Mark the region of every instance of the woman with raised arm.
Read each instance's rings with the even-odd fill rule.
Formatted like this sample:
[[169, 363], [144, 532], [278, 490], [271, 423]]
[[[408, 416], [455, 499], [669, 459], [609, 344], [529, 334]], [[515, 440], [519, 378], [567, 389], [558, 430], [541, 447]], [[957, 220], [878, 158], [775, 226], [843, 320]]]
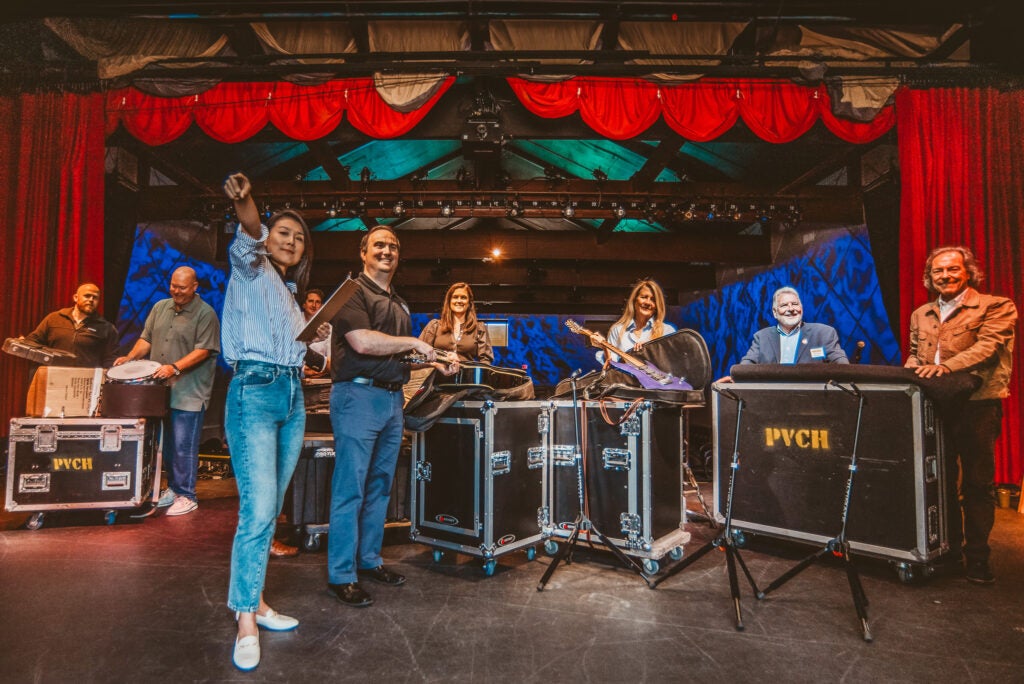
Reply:
[[277, 518], [303, 443], [305, 415], [301, 381], [306, 345], [296, 339], [306, 322], [294, 294], [306, 289], [313, 255], [310, 231], [300, 214], [285, 209], [262, 223], [248, 177], [238, 172], [226, 178], [224, 191], [233, 202], [240, 226], [228, 251], [231, 270], [222, 315], [222, 348], [225, 359], [234, 369], [225, 404], [225, 431], [239, 495], [238, 523], [232, 547], [228, 607], [235, 611], [237, 630], [232, 659], [239, 670], [252, 670], [260, 663], [259, 627], [277, 631], [294, 630], [299, 620], [276, 612], [265, 601], [263, 591], [267, 566]]

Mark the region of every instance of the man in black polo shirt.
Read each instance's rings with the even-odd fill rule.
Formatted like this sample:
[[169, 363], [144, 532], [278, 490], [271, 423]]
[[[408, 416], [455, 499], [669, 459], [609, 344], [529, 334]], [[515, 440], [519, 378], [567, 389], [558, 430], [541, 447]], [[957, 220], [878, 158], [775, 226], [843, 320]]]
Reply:
[[78, 357], [61, 364], [82, 367], [110, 367], [115, 358], [118, 342], [117, 329], [97, 312], [101, 292], [97, 285], [87, 282], [80, 284], [73, 297], [74, 306], [58, 310], [47, 315], [33, 331], [26, 336], [27, 340], [56, 349], [73, 353]]
[[[412, 336], [408, 305], [389, 287], [399, 262], [399, 240], [391, 228], [383, 225], [372, 228], [362, 239], [360, 250], [364, 269], [356, 280], [359, 287], [332, 322], [332, 385], [330, 411], [335, 443], [335, 461], [328, 542], [328, 589], [339, 601], [352, 606], [369, 606], [373, 600], [357, 581], [363, 576], [392, 586], [405, 583], [405, 577], [385, 567], [380, 556], [387, 505], [402, 438], [403, 420], [403, 384], [409, 380], [409, 367], [400, 359], [409, 351], [423, 355], [428, 362], [436, 362], [436, 353], [430, 345]], [[444, 373], [451, 374], [459, 369], [456, 362], [450, 366], [436, 365]]]

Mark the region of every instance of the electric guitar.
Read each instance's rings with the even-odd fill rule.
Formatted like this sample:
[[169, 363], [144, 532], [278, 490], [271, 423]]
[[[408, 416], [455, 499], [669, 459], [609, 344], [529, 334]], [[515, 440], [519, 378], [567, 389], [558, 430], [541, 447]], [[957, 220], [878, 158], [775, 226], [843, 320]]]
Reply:
[[602, 348], [612, 359], [611, 354], [617, 355], [622, 361], [610, 361], [611, 365], [635, 377], [644, 389], [681, 390], [693, 390], [692, 386], [683, 378], [674, 376], [632, 355], [617, 348], [608, 342], [600, 335], [582, 327], [572, 319], [567, 319], [565, 325], [574, 333], [585, 335], [590, 338], [592, 345]]

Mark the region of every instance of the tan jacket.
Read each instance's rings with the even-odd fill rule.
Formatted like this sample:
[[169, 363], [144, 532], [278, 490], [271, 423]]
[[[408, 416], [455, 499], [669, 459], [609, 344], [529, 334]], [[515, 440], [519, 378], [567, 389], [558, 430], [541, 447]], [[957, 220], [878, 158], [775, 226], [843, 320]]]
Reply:
[[982, 385], [969, 399], [974, 400], [1003, 398], [1009, 395], [1009, 390], [1017, 313], [1013, 302], [1007, 298], [981, 294], [972, 288], [968, 288], [959, 307], [943, 323], [940, 319], [937, 301], [932, 301], [915, 310], [910, 317], [910, 355], [905, 366], [910, 367], [933, 364], [937, 346], [940, 351], [941, 364], [953, 371], [967, 370], [982, 379]]

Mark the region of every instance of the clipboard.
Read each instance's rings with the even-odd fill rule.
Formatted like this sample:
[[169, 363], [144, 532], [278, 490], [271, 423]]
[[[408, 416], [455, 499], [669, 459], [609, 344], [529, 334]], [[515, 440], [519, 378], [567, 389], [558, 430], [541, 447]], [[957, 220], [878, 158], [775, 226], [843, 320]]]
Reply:
[[331, 295], [324, 303], [318, 312], [308, 321], [295, 340], [307, 343], [315, 339], [317, 330], [321, 324], [330, 322], [347, 302], [359, 287], [356, 281], [349, 276]]

